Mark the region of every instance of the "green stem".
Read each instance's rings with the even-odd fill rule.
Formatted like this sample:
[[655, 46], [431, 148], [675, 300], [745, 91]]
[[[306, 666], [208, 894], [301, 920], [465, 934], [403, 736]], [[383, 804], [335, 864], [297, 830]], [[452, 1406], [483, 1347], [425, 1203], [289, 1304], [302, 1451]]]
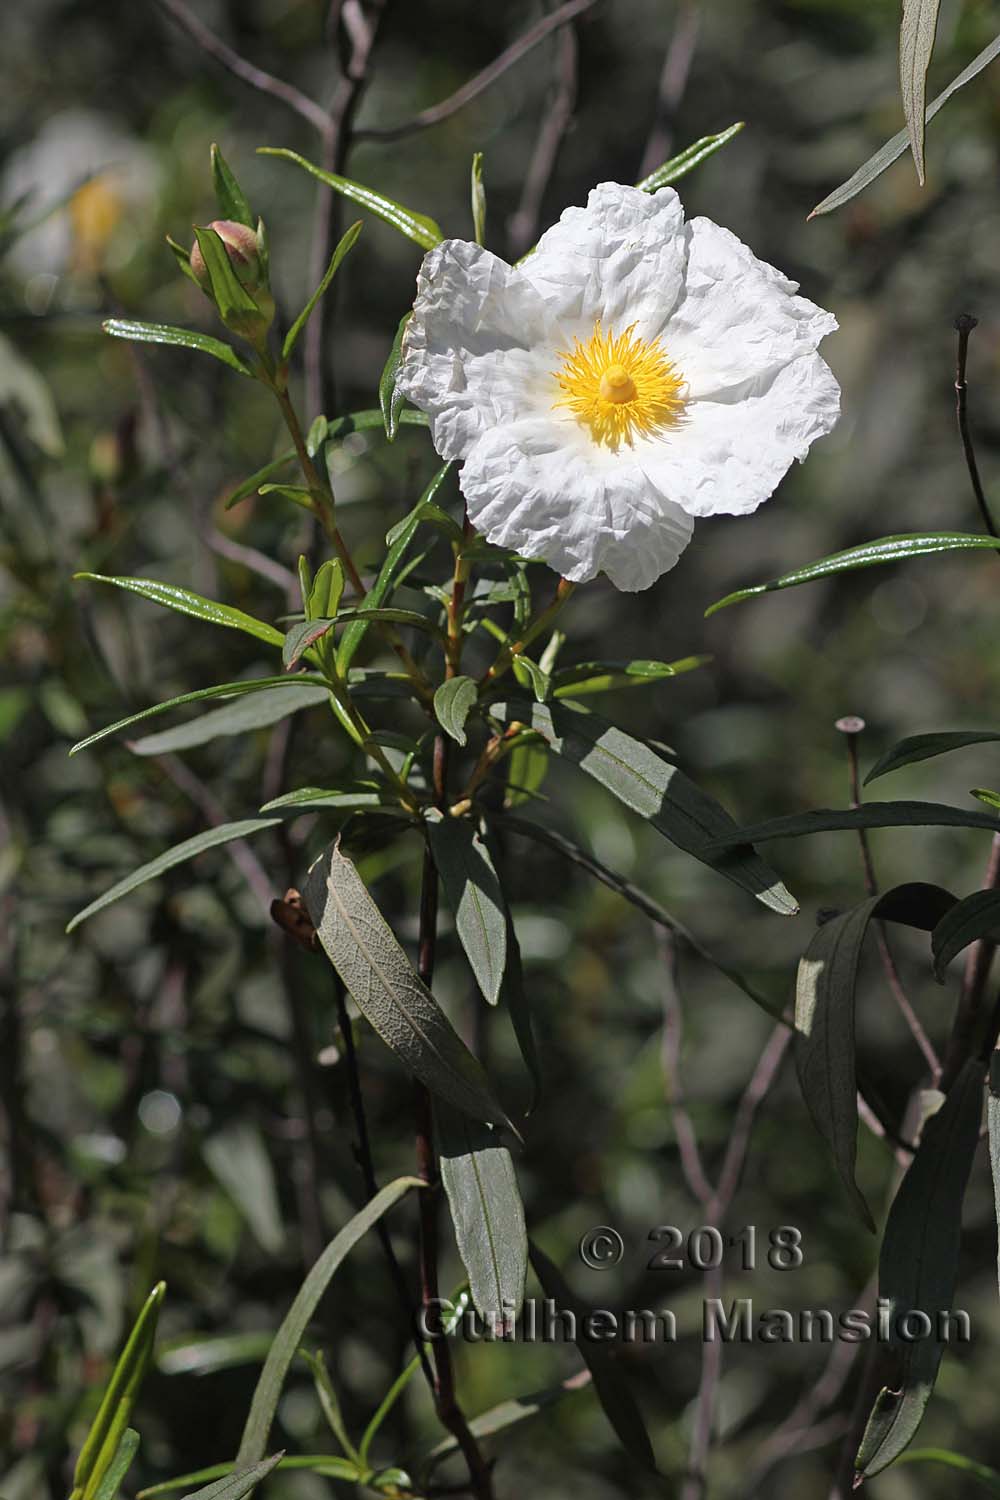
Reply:
[[490, 667], [480, 680], [480, 685], [485, 687], [498, 679], [508, 671], [517, 656], [553, 623], [575, 590], [576, 585], [565, 578], [560, 578], [555, 595], [551, 603], [529, 623], [520, 639], [503, 647]]

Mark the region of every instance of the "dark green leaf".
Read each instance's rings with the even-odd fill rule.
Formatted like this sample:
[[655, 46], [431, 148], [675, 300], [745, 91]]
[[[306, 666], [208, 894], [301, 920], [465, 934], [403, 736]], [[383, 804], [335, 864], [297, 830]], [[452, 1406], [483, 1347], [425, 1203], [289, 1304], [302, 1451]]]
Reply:
[[711, 661], [711, 656], [692, 656], [669, 663], [645, 660], [621, 661], [591, 661], [560, 669], [552, 675], [552, 697], [556, 698], [585, 696], [608, 691], [615, 688], [644, 686], [693, 670]]
[[337, 622], [333, 619], [309, 619], [293, 625], [284, 638], [282, 653], [283, 664], [289, 669], [293, 667], [307, 650], [314, 645], [332, 630]]
[[138, 594], [158, 604], [216, 625], [240, 630], [270, 645], [282, 646], [284, 638], [276, 628], [237, 609], [208, 599], [176, 585], [138, 578], [100, 575], [81, 571], [73, 576], [77, 579], [107, 584]]
[[280, 796], [265, 804], [260, 810], [266, 812], [299, 808], [306, 810], [315, 809], [330, 809], [352, 811], [368, 808], [382, 808], [386, 811], [399, 812], [398, 804], [388, 802], [386, 792], [362, 786], [357, 789], [347, 788], [343, 789], [306, 787], [293, 790]]
[[211, 164], [214, 190], [221, 219], [240, 223], [254, 229], [254, 218], [248, 202], [239, 184], [224, 158], [217, 144], [211, 145]]
[[511, 1124], [494, 1098], [483, 1067], [466, 1047], [412, 967], [352, 864], [335, 844], [311, 867], [303, 895], [325, 952], [369, 1022], [405, 1065], [434, 1093], [488, 1123]]
[[127, 1426], [122, 1434], [116, 1451], [101, 1481], [93, 1492], [93, 1500], [117, 1500], [118, 1493], [138, 1450], [140, 1443], [139, 1433]]
[[285, 148], [258, 148], [260, 154], [277, 156], [289, 159], [342, 195], [372, 212], [425, 249], [432, 249], [442, 241], [443, 235], [437, 223], [430, 217], [410, 210], [368, 187], [319, 168], [297, 153]]
[[899, 886], [882, 895], [873, 897], [819, 927], [799, 964], [795, 999], [795, 1058], [802, 1094], [816, 1126], [831, 1148], [837, 1171], [861, 1220], [874, 1232], [875, 1222], [855, 1180], [856, 1147], [858, 1126], [855, 1045], [855, 997], [862, 946], [872, 919], [892, 920], [929, 932], [955, 904], [955, 897], [937, 886], [914, 883]]
[[398, 430], [399, 416], [404, 400], [403, 392], [398, 389], [398, 375], [402, 360], [402, 348], [404, 336], [413, 312], [408, 311], [400, 320], [391, 348], [380, 377], [378, 389], [380, 406], [387, 438], [390, 442], [394, 441]]
[[155, 1285], [145, 1301], [112, 1374], [75, 1465], [72, 1500], [82, 1497], [91, 1500], [115, 1456], [129, 1421], [134, 1403], [152, 1358], [159, 1311], [166, 1292], [166, 1284], [161, 1281]]
[[756, 896], [765, 906], [784, 915], [793, 915], [799, 906], [774, 874], [751, 848], [737, 847], [749, 843], [727, 812], [676, 767], [643, 742], [623, 733], [604, 719], [567, 702], [546, 705], [521, 702], [490, 704], [489, 714], [504, 722], [520, 721], [537, 731], [555, 752], [579, 766], [676, 845]]
[[246, 1122], [235, 1121], [204, 1141], [202, 1152], [205, 1162], [238, 1208], [258, 1243], [265, 1252], [275, 1256], [281, 1249], [285, 1239], [273, 1168], [259, 1129]]
[[529, 1249], [531, 1264], [547, 1298], [553, 1299], [557, 1308], [573, 1311], [577, 1325], [577, 1348], [591, 1374], [596, 1395], [609, 1422], [629, 1455], [647, 1471], [656, 1472], [655, 1456], [639, 1409], [618, 1364], [605, 1343], [586, 1337], [580, 1329], [593, 1314], [572, 1292], [555, 1266], [535, 1244], [531, 1242]]
[[288, 688], [276, 687], [244, 695], [231, 704], [208, 712], [170, 729], [131, 742], [129, 748], [135, 755], [146, 756], [164, 754], [192, 748], [220, 737], [248, 734], [259, 728], [269, 726], [292, 714], [327, 702], [330, 693], [325, 686], [304, 685], [295, 687], [296, 678]]
[[478, 698], [478, 683], [470, 677], [459, 675], [447, 680], [439, 686], [434, 695], [433, 706], [438, 721], [447, 734], [461, 746], [467, 744], [466, 721]]
[[243, 375], [253, 377], [254, 371], [229, 345], [211, 336], [179, 327], [113, 318], [103, 321], [103, 330], [111, 336], [133, 341], [184, 347], [209, 354]]
[[362, 221], [357, 221], [349, 227], [338, 243], [323, 278], [286, 335], [282, 349], [282, 360], [289, 360], [299, 337], [321, 297], [325, 294], [334, 278], [340, 265], [355, 243], [362, 229]]
[[978, 891], [954, 904], [934, 928], [931, 941], [936, 976], [943, 981], [944, 970], [952, 959], [971, 943], [984, 938], [994, 942], [1000, 941], [1000, 891], [989, 889]]
[[277, 1454], [272, 1457], [234, 1471], [213, 1483], [184, 1497], [184, 1500], [244, 1500], [260, 1482], [279, 1466], [282, 1455]]
[[[899, 1361], [892, 1388], [884, 1387], [875, 1402], [855, 1465], [867, 1477], [880, 1473], [899, 1456], [915, 1434], [935, 1383], [944, 1343], [937, 1336], [941, 1316], [951, 1311], [960, 1253], [962, 1204], [978, 1140], [982, 1115], [984, 1064], [972, 1058], [966, 1062], [937, 1113], [926, 1121], [917, 1151], [890, 1208], [879, 1261], [879, 1296], [889, 1300], [890, 1348]], [[899, 1337], [900, 1320], [912, 1312], [922, 1312], [931, 1322], [935, 1334], [912, 1342]]]
[[145, 883], [158, 877], [167, 871], [209, 849], [275, 826], [283, 820], [279, 818], [258, 818], [224, 824], [209, 829], [171, 848], [147, 864], [134, 871], [74, 916], [66, 927], [67, 934], [95, 914]]
[[[342, 610], [338, 618], [338, 622], [359, 622], [368, 623], [379, 622], [404, 625], [438, 636], [442, 635], [441, 629], [433, 620], [414, 610], [392, 607], [376, 607], [366, 606]], [[371, 598], [372, 590], [367, 597]]]
[[942, 532], [891, 536], [848, 549], [795, 570], [767, 583], [735, 591], [712, 605], [705, 611], [706, 617], [730, 605], [758, 595], [795, 586], [849, 571], [946, 551], [1000, 547], [1000, 539], [976, 534]]
[[323, 685], [324, 680], [319, 674], [302, 673], [292, 677], [272, 677], [261, 679], [249, 679], [223, 684], [181, 695], [130, 715], [95, 732], [71, 747], [69, 754], [73, 755], [92, 746], [107, 737], [173, 708], [208, 699], [238, 697], [265, 691], [275, 688], [282, 691], [301, 690], [304, 684]]
[[[882, 147], [843, 184], [820, 202], [812, 211], [810, 218], [833, 211], [848, 202], [865, 188], [906, 151], [909, 143], [908, 130], [904, 128]], [[927, 107], [924, 121], [930, 121], [954, 93], [970, 81], [1000, 54], [1000, 37], [996, 37]]]
[[363, 1236], [410, 1188], [424, 1186], [418, 1178], [400, 1177], [380, 1190], [349, 1222], [328, 1245], [310, 1271], [275, 1337], [256, 1388], [240, 1445], [237, 1462], [244, 1465], [256, 1462], [263, 1452], [288, 1371], [321, 1299], [338, 1268], [351, 1250]]
[[665, 163], [636, 185], [641, 189], [651, 193], [680, 179], [732, 140], [744, 127], [745, 122], [739, 121], [718, 134], [705, 136]]
[[[274, 1468], [283, 1471], [308, 1471], [320, 1476], [357, 1482], [358, 1476], [357, 1466], [348, 1460], [329, 1454], [306, 1454], [287, 1456], [279, 1454], [237, 1474], [232, 1463], [217, 1464], [153, 1486], [139, 1492], [136, 1500], [150, 1500], [154, 1497], [209, 1480], [220, 1479], [226, 1480], [237, 1479], [243, 1484], [249, 1482], [251, 1489]], [[231, 1494], [224, 1490], [215, 1494], [215, 1500], [239, 1500], [239, 1490]], [[206, 1500], [212, 1491], [198, 1491], [195, 1495], [189, 1494], [184, 1500]]]
[[915, 763], [958, 749], [975, 744], [1000, 741], [1000, 732], [988, 731], [953, 731], [925, 733], [906, 737], [890, 748], [877, 762], [865, 778], [865, 786], [883, 775], [907, 765]]
[[492, 1316], [498, 1334], [503, 1334], [509, 1318], [521, 1312], [528, 1255], [524, 1213], [510, 1152], [497, 1140], [495, 1130], [440, 1102], [435, 1106], [439, 1133], [440, 1171], [450, 1207], [459, 1253], [468, 1276], [473, 1302], [484, 1319]]
[[[489, 1437], [541, 1412], [571, 1393], [586, 1388], [591, 1383], [590, 1370], [584, 1370], [557, 1385], [522, 1397], [506, 1400], [469, 1421], [469, 1429], [476, 1438]], [[456, 1451], [458, 1447], [457, 1438], [447, 1437], [437, 1444], [418, 1467], [422, 1470], [431, 1468]]]
[[918, 827], [941, 826], [977, 828], [1000, 833], [1000, 820], [988, 814], [954, 808], [941, 804], [917, 801], [900, 800], [891, 802], [870, 802], [853, 809], [818, 809], [800, 814], [789, 814], [766, 822], [737, 829], [712, 844], [712, 849], [721, 849], [745, 842], [755, 843], [784, 838], [807, 836], [823, 832], [893, 827]]
[[446, 900], [455, 916], [457, 933], [484, 998], [492, 1005], [498, 1000], [506, 962], [506, 903], [485, 842], [470, 819], [449, 817], [431, 809], [426, 816], [426, 830], [435, 864], [440, 876]]
[[899, 67], [902, 103], [910, 144], [919, 182], [922, 186], [925, 180], [924, 159], [924, 145], [926, 102], [926, 77], [934, 47], [940, 0], [903, 0], [899, 53]]
[[246, 479], [230, 494], [224, 507], [227, 511], [244, 499], [259, 491], [261, 486], [284, 467], [296, 458], [295, 449], [289, 449], [271, 461]]

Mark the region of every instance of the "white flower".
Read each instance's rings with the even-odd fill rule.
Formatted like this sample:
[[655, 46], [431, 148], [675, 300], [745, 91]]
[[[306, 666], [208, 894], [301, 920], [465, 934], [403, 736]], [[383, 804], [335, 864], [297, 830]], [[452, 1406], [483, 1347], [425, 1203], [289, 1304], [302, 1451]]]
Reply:
[[399, 382], [404, 396], [429, 414], [434, 445], [441, 457], [463, 461], [459, 482], [473, 523], [492, 542], [544, 560], [570, 580], [585, 581], [604, 571], [621, 590], [643, 590], [674, 565], [692, 535], [694, 516], [749, 513], [769, 497], [795, 457], [803, 460], [812, 441], [833, 429], [839, 410], [839, 385], [816, 351], [820, 340], [838, 326], [834, 317], [796, 293], [797, 285], [757, 258], [733, 234], [702, 217], [685, 224], [680, 199], [670, 187], [654, 193], [606, 182], [591, 191], [586, 209], [569, 208], [518, 268], [470, 242], [448, 239], [424, 257]]

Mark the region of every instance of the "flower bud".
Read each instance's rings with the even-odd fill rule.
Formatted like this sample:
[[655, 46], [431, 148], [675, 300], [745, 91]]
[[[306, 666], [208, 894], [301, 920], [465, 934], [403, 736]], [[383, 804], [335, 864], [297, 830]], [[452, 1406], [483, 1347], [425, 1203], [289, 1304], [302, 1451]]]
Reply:
[[[253, 230], [244, 224], [227, 220], [215, 220], [207, 226], [216, 233], [222, 242], [237, 278], [251, 295], [266, 284], [258, 250], [257, 237]], [[206, 293], [211, 293], [211, 280], [200, 246], [196, 240], [190, 252], [190, 266], [198, 282]]]

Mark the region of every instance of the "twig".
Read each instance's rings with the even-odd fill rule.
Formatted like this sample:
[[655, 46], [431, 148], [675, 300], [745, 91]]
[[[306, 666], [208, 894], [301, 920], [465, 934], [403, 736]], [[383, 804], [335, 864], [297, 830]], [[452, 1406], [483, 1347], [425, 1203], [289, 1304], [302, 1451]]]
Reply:
[[957, 423], [973, 493], [985, 528], [991, 536], [1000, 537], [989, 508], [982, 485], [968, 421], [967, 406], [968, 387], [966, 373], [969, 336], [979, 321], [968, 313], [956, 317], [954, 326], [958, 335], [955, 382]]
[[578, 73], [578, 44], [575, 29], [571, 21], [559, 31], [556, 41], [553, 76], [550, 93], [525, 177], [519, 203], [508, 224], [511, 260], [519, 259], [537, 239], [542, 202], [565, 137], [571, 126], [577, 95]]
[[[172, 753], [154, 756], [154, 761], [168, 778], [201, 812], [210, 826], [217, 827], [229, 821], [224, 809], [201, 779], [181, 760]], [[229, 841], [225, 848], [227, 855], [243, 876], [265, 913], [269, 911], [273, 893], [272, 883], [257, 855], [245, 839]]]
[[705, 1172], [693, 1122], [685, 1104], [680, 1061], [683, 1030], [683, 1018], [677, 987], [678, 962], [674, 935], [668, 931], [662, 930], [657, 933], [658, 945], [665, 962], [667, 978], [664, 1006], [663, 1037], [661, 1051], [661, 1060], [683, 1175], [694, 1198], [706, 1208], [713, 1198], [714, 1190]]
[[296, 87], [259, 68], [238, 53], [207, 27], [182, 0], [156, 0], [157, 4], [175, 21], [204, 52], [211, 56], [236, 77], [258, 91], [279, 99], [321, 132], [326, 126], [327, 114], [319, 104]]
[[559, 8], [543, 18], [501, 53], [486, 67], [446, 99], [395, 125], [383, 127], [369, 127], [355, 131], [355, 141], [368, 140], [390, 141], [441, 123], [480, 95], [553, 31], [593, 7], [598, 0], [567, 0]]
[[668, 158], [672, 141], [675, 118], [685, 91], [698, 40], [701, 23], [701, 14], [696, 0], [686, 0], [679, 13], [673, 34], [666, 52], [660, 78], [653, 123], [643, 155], [638, 177], [643, 179]]
[[[881, 962], [890, 990], [907, 1025], [930, 1070], [932, 1080], [935, 1086], [941, 1074], [941, 1062], [908, 997], [889, 943], [884, 923], [877, 920], [875, 927], [877, 944]], [[865, 720], [855, 716], [846, 716], [836, 721], [835, 727], [845, 736], [848, 764], [848, 775], [851, 806], [856, 809], [861, 806], [861, 789], [858, 758], [858, 740], [865, 727]], [[857, 832], [862, 861], [866, 891], [869, 897], [874, 897], [879, 890], [866, 829], [859, 828]]]

